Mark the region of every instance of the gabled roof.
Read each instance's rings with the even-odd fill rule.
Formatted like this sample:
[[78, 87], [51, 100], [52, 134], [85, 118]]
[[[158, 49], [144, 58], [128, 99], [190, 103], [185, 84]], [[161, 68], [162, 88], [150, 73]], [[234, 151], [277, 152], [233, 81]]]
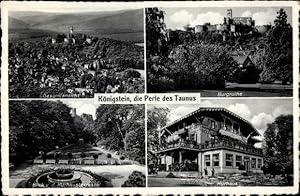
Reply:
[[240, 65], [244, 65], [245, 62], [247, 58], [250, 58], [246, 55], [233, 55], [232, 58]]
[[260, 136], [260, 134], [252, 125], [249, 121], [243, 118], [236, 114], [225, 108], [217, 107], [200, 107], [199, 109], [192, 112], [170, 123], [163, 127], [162, 129], [164, 129], [176, 124], [190, 117], [202, 112], [223, 112], [236, 119], [245, 123], [255, 132], [257, 136]]

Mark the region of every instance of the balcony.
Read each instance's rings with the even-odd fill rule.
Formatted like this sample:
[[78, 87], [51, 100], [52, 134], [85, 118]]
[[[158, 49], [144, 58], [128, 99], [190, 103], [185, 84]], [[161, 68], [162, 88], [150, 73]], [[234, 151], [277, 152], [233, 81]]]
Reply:
[[250, 145], [245, 144], [238, 141], [228, 140], [217, 140], [209, 142], [205, 144], [196, 144], [195, 142], [185, 141], [178, 142], [174, 143], [166, 143], [159, 146], [159, 147], [153, 150], [156, 152], [161, 152], [173, 150], [178, 149], [182, 149], [200, 151], [204, 151], [208, 150], [224, 148], [232, 150], [238, 151], [255, 155], [262, 156], [263, 153], [261, 149], [256, 148]]

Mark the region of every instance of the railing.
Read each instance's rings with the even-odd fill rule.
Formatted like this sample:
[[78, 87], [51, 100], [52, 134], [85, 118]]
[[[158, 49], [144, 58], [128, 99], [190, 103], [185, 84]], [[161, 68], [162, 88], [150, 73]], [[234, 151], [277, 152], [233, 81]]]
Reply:
[[153, 150], [157, 151], [161, 151], [173, 148], [186, 148], [198, 150], [204, 150], [222, 147], [225, 147], [237, 150], [243, 151], [249, 153], [257, 154], [258, 155], [262, 155], [262, 149], [259, 149], [254, 147], [250, 145], [245, 144], [231, 141], [214, 141], [204, 144], [196, 144], [195, 142], [191, 142], [185, 141], [186, 142], [170, 143], [166, 143], [159, 146], [159, 147]]

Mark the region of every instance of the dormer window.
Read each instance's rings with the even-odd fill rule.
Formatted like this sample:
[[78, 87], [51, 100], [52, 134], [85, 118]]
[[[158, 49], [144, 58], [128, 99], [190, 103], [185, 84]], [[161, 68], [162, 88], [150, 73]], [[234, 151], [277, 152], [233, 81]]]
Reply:
[[208, 119], [208, 126], [213, 129], [217, 128], [216, 127], [216, 121], [212, 120], [213, 119]]

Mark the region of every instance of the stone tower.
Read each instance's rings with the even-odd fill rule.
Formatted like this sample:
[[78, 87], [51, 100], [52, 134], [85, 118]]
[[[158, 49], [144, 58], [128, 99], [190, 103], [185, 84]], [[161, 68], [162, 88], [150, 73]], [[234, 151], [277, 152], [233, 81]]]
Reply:
[[227, 18], [232, 19], [232, 9], [227, 9]]
[[74, 117], [76, 116], [76, 108], [72, 108], [71, 111], [71, 116]]
[[72, 35], [74, 33], [73, 28], [73, 26], [71, 26], [70, 29], [70, 34]]
[[231, 23], [232, 19], [232, 9], [227, 9], [227, 22], [226, 20], [227, 25], [233, 24]]

